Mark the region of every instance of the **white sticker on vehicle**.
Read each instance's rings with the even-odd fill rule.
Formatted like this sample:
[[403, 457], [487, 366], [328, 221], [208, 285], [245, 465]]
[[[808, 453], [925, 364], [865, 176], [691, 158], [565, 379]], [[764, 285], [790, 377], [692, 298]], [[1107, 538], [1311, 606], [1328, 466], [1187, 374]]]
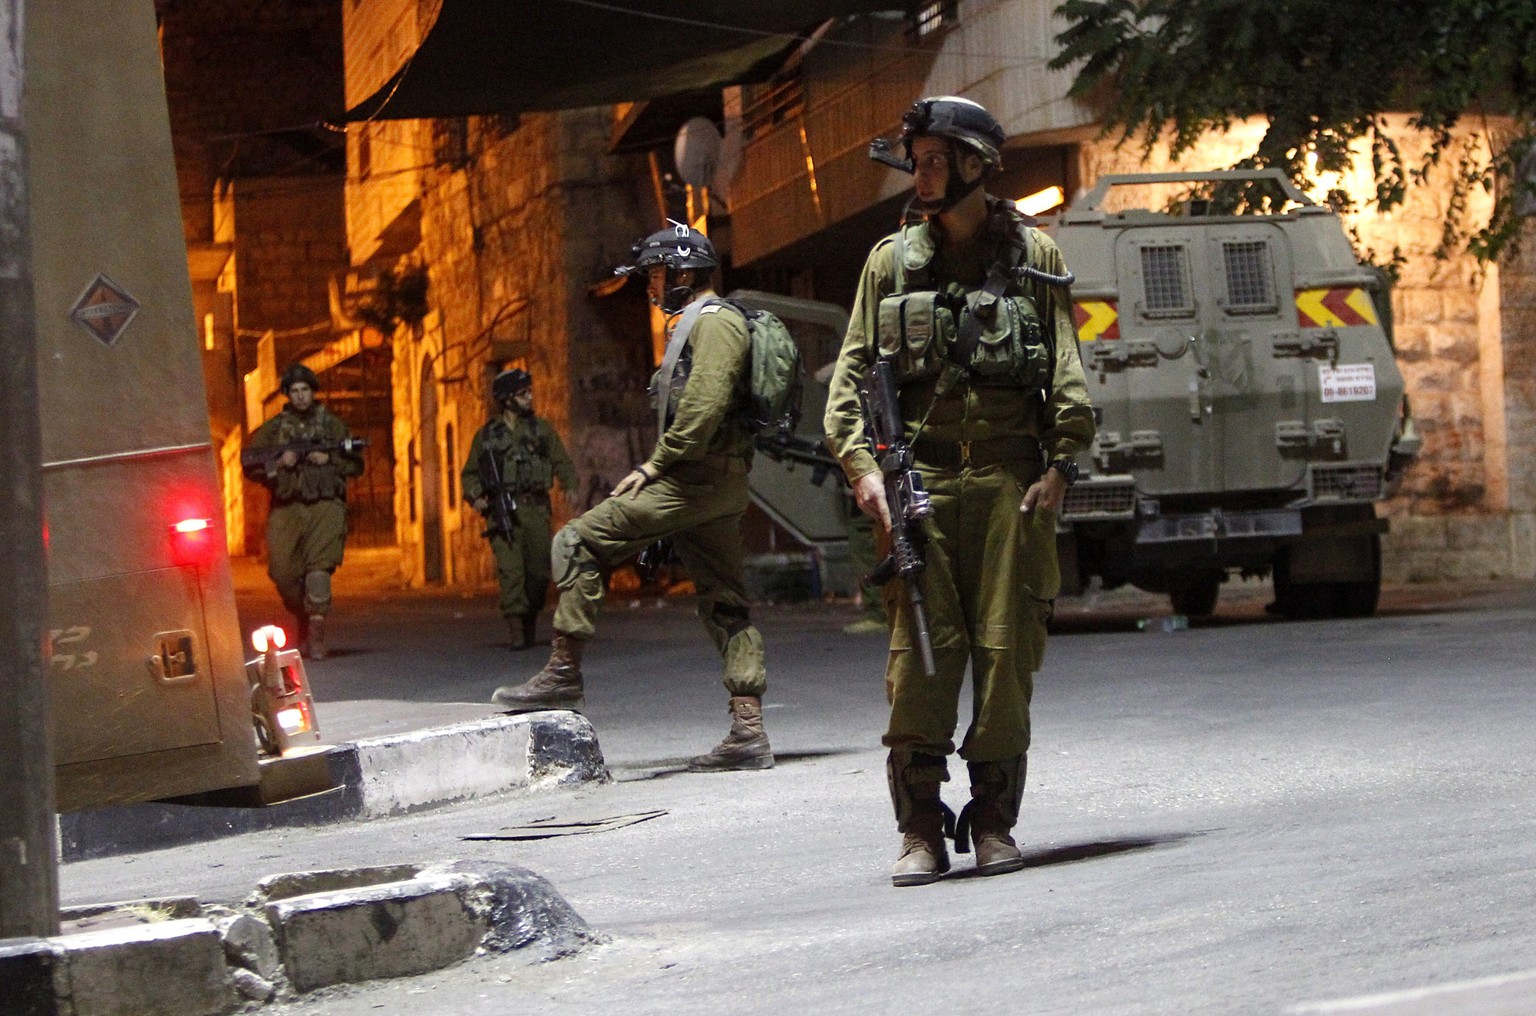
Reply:
[[1332, 367], [1319, 365], [1320, 396], [1323, 403], [1359, 401], [1374, 401], [1377, 397], [1374, 363], [1364, 363]]

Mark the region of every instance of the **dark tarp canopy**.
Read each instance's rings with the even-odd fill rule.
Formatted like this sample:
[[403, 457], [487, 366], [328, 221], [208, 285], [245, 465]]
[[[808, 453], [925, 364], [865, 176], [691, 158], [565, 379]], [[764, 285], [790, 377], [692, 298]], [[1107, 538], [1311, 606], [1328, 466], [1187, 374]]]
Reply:
[[827, 19], [878, 10], [903, 9], [902, 0], [643, 0], [442, 0], [440, 14], [417, 51], [379, 90], [346, 113], [348, 121], [507, 114], [647, 100], [682, 92], [760, 80], [772, 72], [796, 40]]

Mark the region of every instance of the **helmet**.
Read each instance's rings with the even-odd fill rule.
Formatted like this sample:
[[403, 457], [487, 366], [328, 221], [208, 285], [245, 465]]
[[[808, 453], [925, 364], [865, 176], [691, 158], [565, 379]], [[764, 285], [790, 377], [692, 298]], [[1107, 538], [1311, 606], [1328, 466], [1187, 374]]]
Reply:
[[633, 266], [626, 274], [635, 271], [643, 272], [653, 265], [663, 265], [673, 270], [690, 269], [713, 270], [719, 266], [719, 261], [713, 246], [708, 237], [684, 224], [674, 222], [670, 227], [652, 234], [632, 246]]
[[317, 377], [313, 370], [301, 363], [295, 363], [287, 368], [282, 375], [280, 383], [280, 390], [286, 394], [289, 388], [295, 383], [305, 383], [313, 390], [318, 391], [319, 387]]
[[902, 118], [902, 129], [899, 140], [910, 162], [912, 142], [918, 136], [936, 136], [945, 138], [964, 146], [981, 158], [988, 172], [994, 172], [1002, 167], [1001, 151], [1006, 138], [1002, 127], [988, 110], [974, 101], [956, 96], [934, 96], [918, 100]]
[[705, 277], [719, 266], [719, 259], [712, 244], [704, 234], [693, 230], [685, 224], [673, 221], [670, 227], [649, 235], [632, 246], [633, 264], [614, 269], [617, 275], [643, 274], [656, 265], [666, 266], [667, 284], [660, 306], [666, 312], [675, 313], [695, 299], [695, 286], [676, 285], [674, 277], [677, 272], [691, 270], [703, 273]]
[[522, 391], [532, 387], [532, 376], [525, 370], [514, 368], [499, 373], [492, 381], [492, 395], [498, 402], [507, 400]]

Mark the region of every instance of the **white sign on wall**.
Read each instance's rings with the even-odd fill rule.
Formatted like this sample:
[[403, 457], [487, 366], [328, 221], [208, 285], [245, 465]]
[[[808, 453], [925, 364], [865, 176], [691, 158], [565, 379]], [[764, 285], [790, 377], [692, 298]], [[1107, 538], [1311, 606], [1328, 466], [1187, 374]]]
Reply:
[[1373, 363], [1332, 366], [1319, 365], [1320, 396], [1323, 403], [1359, 401], [1374, 401], [1377, 397], [1375, 372]]

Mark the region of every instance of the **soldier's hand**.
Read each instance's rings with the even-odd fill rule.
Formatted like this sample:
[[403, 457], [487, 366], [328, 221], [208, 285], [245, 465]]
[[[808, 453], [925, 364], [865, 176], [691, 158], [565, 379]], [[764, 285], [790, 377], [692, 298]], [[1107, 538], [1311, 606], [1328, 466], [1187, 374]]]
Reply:
[[325, 465], [329, 460], [329, 455], [326, 451], [310, 451], [307, 456], [307, 460], [311, 463], [317, 465]]
[[288, 450], [282, 453], [278, 461], [282, 467], [291, 469], [298, 463], [298, 455], [296, 451]]
[[1047, 469], [1038, 480], [1027, 489], [1020, 506], [1020, 511], [1026, 514], [1030, 513], [1037, 507], [1054, 512], [1060, 511], [1068, 487], [1065, 477], [1056, 469]]
[[628, 492], [633, 500], [644, 486], [655, 479], [643, 466], [637, 466], [619, 482], [609, 494], [616, 497]]
[[884, 478], [880, 472], [871, 472], [857, 479], [853, 485], [853, 495], [860, 510], [881, 525], [884, 531], [889, 531], [891, 527], [890, 513], [886, 497]]

